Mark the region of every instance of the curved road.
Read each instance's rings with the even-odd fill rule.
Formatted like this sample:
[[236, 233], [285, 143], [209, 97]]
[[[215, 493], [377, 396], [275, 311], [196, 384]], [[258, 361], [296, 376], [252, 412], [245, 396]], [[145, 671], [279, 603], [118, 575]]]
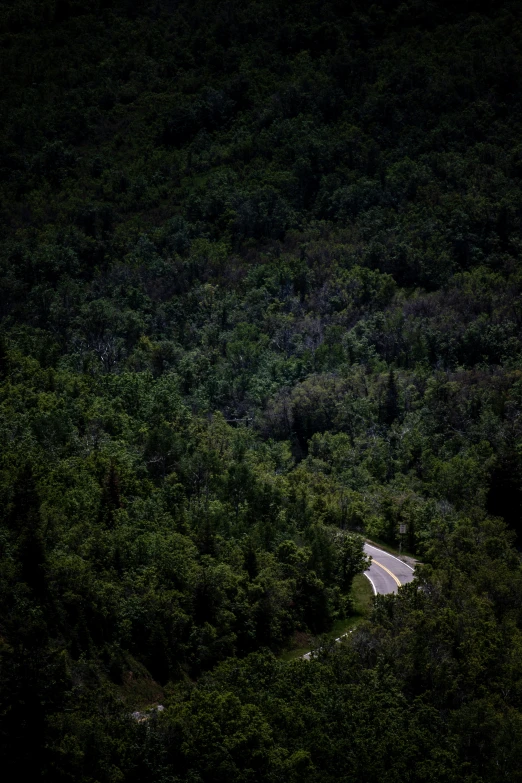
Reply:
[[[364, 543], [364, 550], [367, 555], [371, 556], [372, 560], [370, 567], [364, 574], [371, 583], [375, 595], [380, 594], [397, 593], [399, 587], [412, 581], [414, 577], [414, 572], [413, 567], [396, 557], [368, 543]], [[311, 660], [315, 654], [313, 650], [300, 657], [305, 660]], [[355, 629], [352, 629], [334, 641], [339, 642]]]
[[413, 568], [398, 558], [370, 544], [365, 543], [364, 548], [365, 553], [372, 558], [371, 566], [364, 574], [371, 582], [374, 594], [380, 594], [397, 593], [399, 587], [413, 580]]

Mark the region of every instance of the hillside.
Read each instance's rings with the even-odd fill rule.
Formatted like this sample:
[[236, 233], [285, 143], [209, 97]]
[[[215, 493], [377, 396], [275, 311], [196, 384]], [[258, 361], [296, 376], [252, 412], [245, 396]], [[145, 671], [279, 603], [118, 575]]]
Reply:
[[[518, 2], [384, 0], [375, 3], [176, 0], [5, 0], [0, 11], [0, 506], [0, 753], [3, 768], [20, 777], [28, 765], [49, 781], [158, 783], [392, 781], [491, 783], [522, 780], [522, 585], [519, 552], [522, 540], [522, 5]], [[342, 646], [331, 648], [323, 635], [354, 612], [352, 581], [366, 566], [363, 537], [408, 550], [422, 562], [415, 585], [375, 601], [372, 617]], [[319, 659], [288, 663], [279, 657], [303, 636], [322, 639]]]

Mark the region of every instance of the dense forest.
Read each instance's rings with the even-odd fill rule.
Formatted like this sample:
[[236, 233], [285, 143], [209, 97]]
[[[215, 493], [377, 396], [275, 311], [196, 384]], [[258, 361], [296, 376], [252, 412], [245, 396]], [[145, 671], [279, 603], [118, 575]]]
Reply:
[[[0, 17], [0, 764], [8, 778], [83, 783], [382, 783], [489, 783], [522, 781], [522, 79], [522, 5], [519, 1], [331, 0], [3, 0]], [[392, 548], [401, 545], [418, 559], [417, 579], [394, 595], [380, 597], [344, 644], [329, 643], [331, 629], [354, 614], [353, 581], [367, 566], [364, 537]], [[284, 659], [298, 638], [321, 640], [312, 661]]]

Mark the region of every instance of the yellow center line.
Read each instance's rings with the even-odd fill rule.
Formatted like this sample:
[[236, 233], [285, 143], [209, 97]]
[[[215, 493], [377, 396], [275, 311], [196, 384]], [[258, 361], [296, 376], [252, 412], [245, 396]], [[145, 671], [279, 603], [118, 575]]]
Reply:
[[373, 563], [377, 565], [389, 574], [394, 580], [399, 587], [401, 586], [401, 583], [395, 574], [394, 574], [380, 562], [376, 560], [372, 557], [372, 565]]

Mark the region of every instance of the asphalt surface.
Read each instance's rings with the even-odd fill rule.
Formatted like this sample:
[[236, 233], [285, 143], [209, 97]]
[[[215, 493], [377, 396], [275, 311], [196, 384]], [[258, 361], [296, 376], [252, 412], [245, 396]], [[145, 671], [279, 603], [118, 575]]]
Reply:
[[[394, 556], [372, 545], [364, 543], [364, 552], [372, 558], [371, 566], [364, 574], [371, 582], [374, 594], [381, 594], [396, 593], [400, 586], [412, 581], [414, 576], [413, 567]], [[310, 651], [301, 657], [305, 660], [311, 660], [315, 655], [314, 651]], [[353, 631], [353, 629], [335, 640], [336, 642], [340, 642]]]
[[413, 580], [413, 568], [398, 558], [372, 545], [365, 543], [364, 548], [366, 554], [372, 556], [372, 562], [370, 568], [363, 574], [368, 578], [372, 585], [375, 594], [381, 594], [396, 593], [399, 587]]

